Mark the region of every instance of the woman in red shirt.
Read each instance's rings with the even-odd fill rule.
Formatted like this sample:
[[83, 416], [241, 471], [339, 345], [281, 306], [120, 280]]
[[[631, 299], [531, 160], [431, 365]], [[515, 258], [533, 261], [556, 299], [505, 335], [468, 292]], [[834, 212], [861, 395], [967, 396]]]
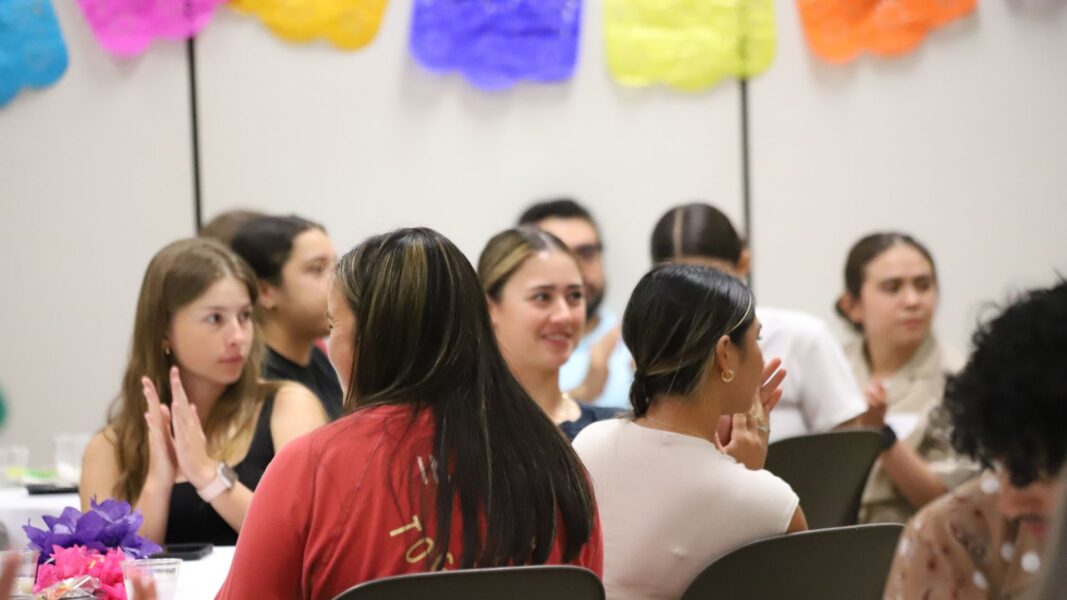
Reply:
[[602, 543], [593, 494], [587, 474], [565, 438], [510, 373], [496, 342], [479, 280], [465, 256], [448, 240], [430, 229], [405, 229], [368, 239], [340, 259], [328, 301], [330, 327], [329, 355], [344, 387], [347, 416], [287, 445], [275, 458], [261, 482], [241, 532], [232, 568], [218, 598], [331, 598], [358, 583], [397, 574], [444, 569], [531, 564], [576, 564], [602, 574]]

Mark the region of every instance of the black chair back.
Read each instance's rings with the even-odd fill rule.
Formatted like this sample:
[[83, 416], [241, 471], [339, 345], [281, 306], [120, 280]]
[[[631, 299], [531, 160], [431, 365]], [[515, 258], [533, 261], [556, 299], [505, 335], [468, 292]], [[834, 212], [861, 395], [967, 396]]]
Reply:
[[769, 445], [765, 469], [787, 482], [798, 495], [810, 529], [847, 526], [856, 524], [862, 493], [874, 462], [881, 452], [882, 438], [879, 432], [868, 429], [853, 429], [807, 435], [784, 439]]
[[583, 600], [605, 600], [604, 586], [594, 572], [574, 566], [527, 566], [447, 571], [403, 575], [366, 582], [355, 586], [337, 596], [334, 600]]
[[681, 600], [760, 600], [776, 598], [795, 600], [881, 600], [898, 539], [903, 529], [900, 524], [876, 524], [810, 531], [774, 537], [748, 544], [718, 559], [703, 571], [689, 586]]

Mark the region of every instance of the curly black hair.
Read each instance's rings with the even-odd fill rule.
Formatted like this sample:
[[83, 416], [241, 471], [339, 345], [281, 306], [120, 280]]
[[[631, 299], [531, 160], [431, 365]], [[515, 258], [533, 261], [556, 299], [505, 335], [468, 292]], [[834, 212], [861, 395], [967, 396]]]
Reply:
[[993, 320], [979, 327], [973, 338], [974, 350], [962, 372], [949, 380], [944, 401], [954, 423], [952, 441], [957, 450], [978, 460], [988, 467], [997, 462], [1006, 468], [1014, 485], [1022, 487], [1039, 478], [1058, 474], [1067, 454], [1067, 282], [1061, 281], [1053, 287], [1026, 292]]

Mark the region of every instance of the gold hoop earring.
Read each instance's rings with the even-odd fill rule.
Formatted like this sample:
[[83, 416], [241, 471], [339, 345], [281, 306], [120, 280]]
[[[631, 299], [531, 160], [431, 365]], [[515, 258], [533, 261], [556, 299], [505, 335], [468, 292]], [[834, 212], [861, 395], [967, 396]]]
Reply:
[[735, 376], [734, 372], [731, 370], [727, 370], [721, 374], [722, 381], [725, 383], [729, 383], [732, 382]]

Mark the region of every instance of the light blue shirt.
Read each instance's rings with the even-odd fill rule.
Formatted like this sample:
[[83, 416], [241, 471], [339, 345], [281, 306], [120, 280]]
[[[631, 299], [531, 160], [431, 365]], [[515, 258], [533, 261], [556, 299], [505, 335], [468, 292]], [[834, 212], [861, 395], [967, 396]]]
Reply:
[[[630, 409], [629, 393], [633, 378], [632, 358], [621, 337], [608, 360], [608, 375], [603, 392], [593, 403], [599, 406], [624, 409]], [[588, 334], [584, 336], [568, 360], [560, 369], [559, 378], [560, 387], [564, 390], [572, 390], [583, 382], [588, 371], [591, 347], [618, 324], [618, 318], [602, 308], [599, 313], [599, 322], [596, 328]]]

